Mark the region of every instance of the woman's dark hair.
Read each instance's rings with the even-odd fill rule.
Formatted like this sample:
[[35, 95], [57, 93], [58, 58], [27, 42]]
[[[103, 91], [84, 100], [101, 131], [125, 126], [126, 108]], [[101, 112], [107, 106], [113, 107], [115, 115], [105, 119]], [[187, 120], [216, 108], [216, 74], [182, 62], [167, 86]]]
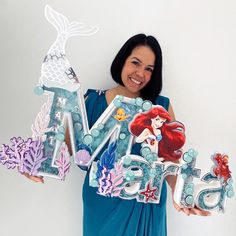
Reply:
[[112, 77], [114, 81], [121, 85], [124, 85], [121, 78], [121, 73], [126, 60], [131, 54], [134, 48], [138, 46], [149, 46], [155, 55], [155, 62], [154, 69], [152, 73], [151, 79], [147, 85], [140, 91], [141, 96], [143, 99], [147, 99], [153, 102], [154, 103], [156, 98], [160, 93], [162, 89], [162, 52], [159, 44], [157, 40], [152, 36], [147, 36], [144, 34], [137, 34], [126, 41], [126, 42], [119, 51], [113, 61], [110, 69]]

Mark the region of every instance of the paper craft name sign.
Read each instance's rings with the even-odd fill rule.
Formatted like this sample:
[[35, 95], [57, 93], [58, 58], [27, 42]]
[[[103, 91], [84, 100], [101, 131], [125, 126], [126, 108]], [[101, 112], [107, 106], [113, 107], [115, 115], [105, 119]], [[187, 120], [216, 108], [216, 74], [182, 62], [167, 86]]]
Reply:
[[[10, 169], [16, 169], [20, 172], [32, 175], [46, 176], [64, 180], [71, 166], [70, 157], [66, 143], [66, 135], [68, 131], [70, 145], [72, 149], [72, 155], [76, 164], [85, 167], [90, 167], [90, 185], [97, 188], [97, 193], [109, 197], [119, 197], [125, 199], [135, 199], [140, 202], [151, 203], [159, 203], [163, 181], [167, 175], [178, 175], [174, 197], [176, 202], [188, 207], [193, 207], [195, 203], [199, 208], [209, 210], [217, 209], [224, 212], [227, 197], [233, 197], [234, 193], [232, 185], [232, 180], [228, 164], [228, 157], [217, 152], [212, 156], [213, 166], [210, 172], [202, 176], [201, 190], [194, 187], [193, 178], [200, 178], [200, 169], [195, 168], [197, 153], [193, 148], [182, 154], [181, 149], [185, 142], [184, 125], [177, 121], [172, 121], [168, 113], [163, 107], [154, 105], [149, 101], [145, 101], [140, 98], [132, 99], [121, 96], [117, 96], [107, 108], [93, 126], [89, 128], [84, 97], [77, 77], [65, 55], [65, 45], [68, 38], [77, 35], [90, 35], [96, 32], [97, 28], [88, 26], [82, 23], [74, 22], [70, 23], [66, 17], [58, 13], [46, 5], [45, 12], [46, 19], [56, 28], [58, 34], [56, 40], [50, 48], [43, 62], [39, 84], [34, 90], [38, 95], [47, 94], [49, 99], [42, 107], [32, 127], [32, 137], [25, 140], [19, 137], [12, 137], [11, 146], [3, 144], [0, 153], [0, 162]], [[177, 160], [181, 160], [181, 164], [176, 164]], [[100, 157], [97, 162], [96, 157]]]

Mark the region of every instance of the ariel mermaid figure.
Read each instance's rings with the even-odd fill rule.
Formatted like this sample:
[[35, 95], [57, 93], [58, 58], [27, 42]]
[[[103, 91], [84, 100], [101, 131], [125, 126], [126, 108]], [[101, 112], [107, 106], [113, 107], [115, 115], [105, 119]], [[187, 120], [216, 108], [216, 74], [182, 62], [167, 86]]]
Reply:
[[153, 153], [157, 153], [160, 161], [161, 160], [177, 162], [181, 156], [183, 152], [179, 149], [184, 145], [185, 141], [184, 128], [183, 124], [177, 121], [171, 121], [171, 118], [167, 111], [161, 106], [156, 106], [147, 112], [138, 114], [133, 120], [130, 125], [130, 131], [136, 138], [136, 143], [142, 143], [143, 146], [148, 146]]

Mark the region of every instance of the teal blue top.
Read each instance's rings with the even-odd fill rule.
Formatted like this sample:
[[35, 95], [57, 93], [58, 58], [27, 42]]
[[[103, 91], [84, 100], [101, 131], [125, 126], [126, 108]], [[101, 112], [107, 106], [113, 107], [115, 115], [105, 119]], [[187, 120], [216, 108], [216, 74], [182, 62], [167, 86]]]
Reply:
[[[166, 199], [167, 195], [166, 182], [163, 183], [161, 197], [159, 204], [148, 203], [148, 204], [138, 202], [135, 200], [126, 200], [116, 197], [105, 197], [96, 193], [97, 189], [89, 186], [89, 172], [87, 172], [83, 187], [83, 206], [84, 210], [83, 217], [83, 235], [86, 236], [167, 236], [166, 225]], [[89, 89], [86, 94], [86, 107], [89, 125], [91, 127], [101, 115], [107, 107], [107, 103], [104, 90], [99, 92]], [[156, 104], [161, 105], [168, 110], [169, 104], [169, 99], [160, 95], [156, 100]], [[135, 146], [132, 150], [132, 154], [139, 154], [140, 146], [134, 145]]]

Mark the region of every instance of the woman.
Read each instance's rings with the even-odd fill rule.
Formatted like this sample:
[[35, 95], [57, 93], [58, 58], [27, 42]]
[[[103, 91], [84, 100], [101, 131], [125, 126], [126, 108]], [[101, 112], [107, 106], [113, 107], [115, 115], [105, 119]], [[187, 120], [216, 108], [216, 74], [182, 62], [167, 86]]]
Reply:
[[[111, 66], [111, 76], [118, 85], [115, 87], [106, 91], [98, 92], [94, 90], [88, 90], [86, 97], [86, 106], [89, 125], [92, 126], [115, 97], [117, 95], [121, 95], [132, 98], [141, 97], [149, 100], [156, 104], [162, 105], [169, 113], [173, 121], [174, 119], [174, 114], [168, 98], [159, 95], [162, 88], [162, 54], [161, 49], [155, 37], [139, 34], [130, 38], [122, 47], [116, 56]], [[159, 204], [147, 204], [138, 202], [135, 200], [125, 200], [115, 197], [111, 198], [102, 196], [97, 194], [97, 189], [89, 186], [89, 172], [88, 170], [83, 187], [83, 200], [84, 208], [83, 231], [84, 236], [106, 236], [110, 235], [115, 236], [142, 236], [146, 235], [151, 236], [163, 236], [167, 235], [166, 228], [166, 183], [163, 184], [160, 202]], [[182, 211], [189, 215], [190, 214], [207, 215], [208, 213], [195, 208], [191, 209], [180, 208], [177, 204], [173, 203], [177, 210]], [[173, 192], [174, 190], [176, 178], [172, 176], [168, 176], [167, 181]], [[140, 144], [135, 144], [132, 149], [132, 154], [138, 154], [140, 150]], [[34, 181], [43, 182], [43, 178], [30, 176]]]

